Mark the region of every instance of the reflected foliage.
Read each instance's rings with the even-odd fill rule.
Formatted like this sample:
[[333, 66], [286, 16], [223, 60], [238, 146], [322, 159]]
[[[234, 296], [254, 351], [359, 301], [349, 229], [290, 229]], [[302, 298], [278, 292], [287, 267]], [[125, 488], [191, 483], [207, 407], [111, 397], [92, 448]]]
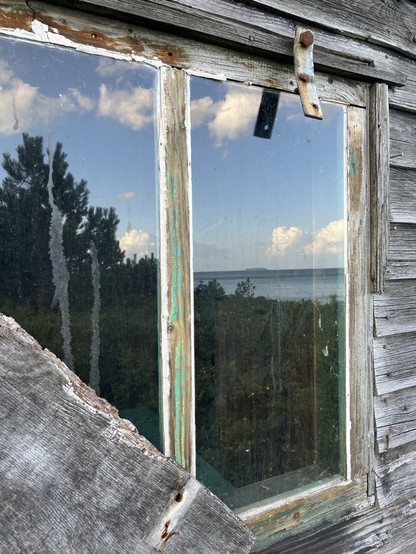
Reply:
[[[261, 297], [254, 297], [252, 286], [248, 280], [238, 284], [235, 294], [227, 295], [215, 281], [199, 284], [195, 290], [195, 332], [196, 364], [197, 452], [234, 487], [241, 487], [315, 464], [320, 466], [325, 476], [339, 472], [339, 448], [338, 363], [339, 349], [338, 322], [341, 306], [335, 298], [329, 303], [317, 303], [311, 300], [295, 301], [282, 301]], [[209, 474], [205, 480], [209, 484]]]
[[[102, 395], [121, 409], [144, 405], [157, 415], [158, 408], [158, 376], [157, 367], [158, 353], [157, 330], [157, 262], [153, 255], [136, 260], [125, 259], [116, 236], [119, 220], [113, 207], [94, 207], [89, 205], [89, 193], [86, 181], [77, 181], [69, 171], [62, 145], [58, 143], [54, 151], [53, 166], [53, 197], [63, 217], [63, 243], [66, 262], [69, 273], [69, 291], [72, 345], [75, 372], [88, 383], [92, 330], [91, 315], [93, 304], [91, 242], [95, 244], [99, 260], [101, 305], [100, 318], [101, 351], [99, 363]], [[60, 312], [54, 300], [54, 288], [49, 248], [49, 229], [51, 213], [47, 190], [49, 161], [42, 137], [24, 134], [22, 143], [17, 149], [15, 159], [8, 153], [3, 154], [2, 166], [7, 173], [0, 188], [0, 300], [2, 311], [14, 318], [45, 347], [62, 357], [62, 339], [60, 331]]]

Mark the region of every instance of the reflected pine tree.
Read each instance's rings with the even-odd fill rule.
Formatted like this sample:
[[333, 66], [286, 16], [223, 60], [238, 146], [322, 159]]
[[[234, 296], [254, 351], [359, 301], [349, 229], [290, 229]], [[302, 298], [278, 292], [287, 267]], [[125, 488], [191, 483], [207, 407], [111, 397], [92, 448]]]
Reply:
[[[92, 328], [91, 315], [93, 303], [91, 242], [96, 246], [100, 276], [100, 334], [101, 354], [99, 359], [101, 394], [122, 409], [144, 406], [156, 414], [158, 410], [158, 383], [157, 362], [158, 358], [157, 303], [157, 261], [153, 256], [135, 260], [125, 259], [117, 238], [118, 217], [114, 208], [89, 206], [89, 191], [85, 180], [76, 181], [69, 169], [66, 154], [61, 143], [56, 144], [53, 159], [53, 199], [62, 215], [64, 255], [69, 273], [69, 290], [72, 344], [75, 370], [82, 379], [88, 382], [90, 366]], [[42, 137], [23, 134], [22, 144], [17, 147], [16, 157], [4, 152], [2, 166], [6, 173], [0, 188], [0, 294], [1, 310], [14, 318], [45, 347], [62, 357], [62, 338], [60, 332], [60, 316], [57, 305], [53, 305], [54, 291], [49, 245], [49, 231], [51, 211], [47, 188], [49, 168], [49, 156]]]

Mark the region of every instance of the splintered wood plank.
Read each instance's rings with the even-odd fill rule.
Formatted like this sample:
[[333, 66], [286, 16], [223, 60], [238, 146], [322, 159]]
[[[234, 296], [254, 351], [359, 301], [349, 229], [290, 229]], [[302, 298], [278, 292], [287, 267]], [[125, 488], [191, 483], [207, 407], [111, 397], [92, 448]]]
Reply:
[[240, 520], [212, 494], [180, 467], [157, 451], [129, 422], [120, 418], [115, 408], [99, 397], [50, 352], [44, 350], [10, 318], [0, 315], [0, 538], [2, 552], [83, 553], [188, 553], [203, 552], [207, 554], [249, 552], [253, 539]]

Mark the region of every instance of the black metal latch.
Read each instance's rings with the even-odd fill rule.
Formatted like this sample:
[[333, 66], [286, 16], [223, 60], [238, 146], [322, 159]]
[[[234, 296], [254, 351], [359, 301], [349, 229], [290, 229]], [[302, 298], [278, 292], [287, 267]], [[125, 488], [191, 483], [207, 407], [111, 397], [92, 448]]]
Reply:
[[316, 89], [315, 83], [313, 59], [313, 53], [314, 35], [311, 30], [297, 26], [296, 31], [294, 45], [294, 51], [295, 73], [298, 88], [304, 113], [306, 116], [318, 119], [322, 119], [323, 115]]

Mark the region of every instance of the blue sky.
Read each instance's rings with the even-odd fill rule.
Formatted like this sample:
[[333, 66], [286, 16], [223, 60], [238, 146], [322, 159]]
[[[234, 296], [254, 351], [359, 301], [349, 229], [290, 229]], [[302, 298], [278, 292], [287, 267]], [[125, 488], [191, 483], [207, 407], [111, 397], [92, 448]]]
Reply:
[[[344, 108], [324, 102], [324, 121], [317, 121], [303, 117], [298, 96], [282, 93], [271, 140], [252, 136], [262, 94], [259, 88], [193, 77], [191, 82], [194, 248], [194, 271], [232, 270], [259, 267], [278, 269], [309, 267], [340, 267], [343, 259], [344, 177]], [[154, 110], [157, 70], [148, 66], [2, 38], [0, 42], [0, 151], [14, 153], [23, 132], [43, 136], [46, 144], [50, 128], [53, 142], [62, 141], [69, 167], [76, 180], [87, 179], [91, 206], [115, 207], [121, 221], [118, 232], [120, 243], [128, 256], [157, 253], [156, 172], [156, 138]]]
[[344, 107], [324, 103], [324, 121], [304, 118], [298, 95], [281, 93], [272, 136], [269, 140], [253, 136], [262, 91], [258, 88], [192, 77], [191, 86], [193, 131], [192, 136], [194, 247], [196, 272], [257, 267], [280, 269], [311, 267], [340, 267], [343, 259], [344, 163]]
[[[22, 139], [22, 132], [43, 136], [46, 147], [50, 128], [53, 143], [62, 142], [69, 166], [76, 180], [86, 179], [90, 193], [90, 204], [94, 206], [115, 207], [121, 221], [118, 234], [123, 246], [129, 255], [136, 252], [139, 256], [157, 251], [156, 244], [157, 224], [156, 199], [155, 122], [154, 116], [156, 69], [147, 66], [60, 49], [1, 38], [0, 43], [0, 151], [13, 154]], [[0, 168], [0, 176], [4, 178], [4, 172]]]

